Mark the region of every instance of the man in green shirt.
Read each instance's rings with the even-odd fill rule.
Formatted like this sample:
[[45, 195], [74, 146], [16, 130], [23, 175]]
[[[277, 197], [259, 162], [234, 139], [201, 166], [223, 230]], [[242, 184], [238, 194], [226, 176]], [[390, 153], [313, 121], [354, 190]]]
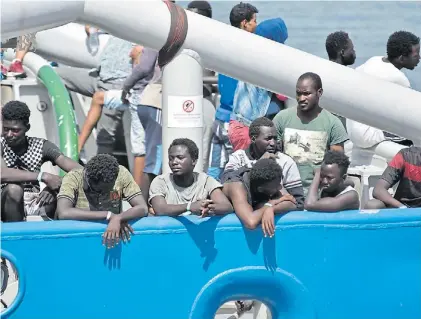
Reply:
[[322, 82], [320, 76], [314, 73], [309, 72], [300, 76], [297, 82], [296, 89], [296, 98], [298, 103], [297, 107], [289, 108], [278, 113], [275, 117], [273, 121], [277, 130], [278, 137], [283, 143], [283, 152], [293, 158], [297, 163], [300, 172], [305, 194], [306, 195], [314, 175], [314, 168], [319, 167], [323, 160], [324, 155], [327, 150], [340, 151], [344, 151], [343, 145], [348, 138], [346, 131], [342, 123], [336, 116], [320, 107], [319, 100], [323, 93]]
[[[110, 248], [118, 244], [120, 240], [130, 240], [130, 233], [134, 233], [127, 221], [147, 216], [148, 210], [140, 189], [129, 172], [125, 167], [119, 165], [117, 161], [113, 156], [106, 154], [99, 154], [91, 159], [83, 169], [75, 169], [68, 173], [64, 178], [58, 196], [57, 211], [56, 211], [58, 219], [108, 221], [108, 226], [103, 236], [103, 243]], [[122, 211], [122, 201], [123, 199], [129, 202], [132, 207], [126, 211]]]

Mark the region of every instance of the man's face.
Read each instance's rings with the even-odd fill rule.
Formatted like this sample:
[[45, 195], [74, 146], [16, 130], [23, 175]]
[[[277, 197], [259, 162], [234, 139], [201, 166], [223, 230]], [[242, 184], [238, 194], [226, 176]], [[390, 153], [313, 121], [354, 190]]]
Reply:
[[418, 64], [420, 60], [420, 44], [416, 44], [418, 45], [412, 46], [412, 49], [411, 53], [407, 56], [402, 56], [402, 64], [404, 68], [411, 70], [415, 69], [415, 68]]
[[270, 199], [278, 198], [280, 194], [282, 187], [282, 179], [275, 179], [271, 181], [263, 184], [257, 187], [257, 191], [261, 194]]
[[354, 64], [356, 59], [356, 55], [353, 43], [351, 39], [348, 39], [348, 43], [345, 49], [341, 52], [344, 65], [347, 66], [352, 65]]
[[277, 133], [275, 127], [271, 127], [263, 126], [261, 127], [260, 128], [260, 133], [259, 135], [254, 141], [255, 146], [258, 153], [262, 155], [267, 152], [270, 153], [276, 153], [276, 145]]
[[110, 193], [113, 189], [114, 187], [115, 181], [109, 182], [101, 182], [103, 181], [98, 182], [90, 181], [86, 175], [85, 173], [84, 178], [89, 191], [90, 195], [101, 195], [103, 196]]
[[316, 107], [319, 103], [320, 96], [321, 96], [323, 91], [322, 89], [316, 90], [313, 80], [309, 78], [305, 78], [297, 83], [296, 90], [296, 98], [298, 103], [298, 107], [301, 111], [306, 112], [310, 111]]
[[245, 30], [249, 32], [254, 33], [257, 26], [257, 23], [256, 14], [253, 14], [252, 18], [248, 22], [246, 19], [242, 21], [241, 25], [241, 29]]
[[16, 147], [25, 143], [26, 137], [25, 135], [29, 128], [28, 126], [23, 123], [23, 121], [11, 120], [3, 120], [3, 122], [2, 135], [6, 142], [10, 147]]
[[174, 175], [184, 175], [193, 172], [195, 166], [197, 161], [195, 160], [193, 161], [188, 150], [186, 146], [182, 145], [177, 145], [170, 148], [168, 156], [169, 156], [169, 165], [171, 170]]
[[330, 193], [335, 192], [338, 188], [344, 181], [344, 177], [341, 173], [341, 171], [338, 165], [336, 164], [327, 164], [329, 165], [322, 164], [320, 172], [320, 181], [319, 188], [324, 191], [328, 193]]

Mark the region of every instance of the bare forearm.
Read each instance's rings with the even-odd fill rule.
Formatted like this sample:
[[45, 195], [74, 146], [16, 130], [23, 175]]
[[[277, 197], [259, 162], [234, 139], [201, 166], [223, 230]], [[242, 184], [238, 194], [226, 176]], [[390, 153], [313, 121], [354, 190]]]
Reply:
[[263, 214], [265, 207], [255, 210], [251, 212], [246, 212], [242, 213], [240, 210], [236, 210], [234, 206], [234, 210], [236, 214], [242, 222], [246, 228], [251, 229], [255, 229], [261, 222], [263, 215]]
[[17, 169], [2, 167], [1, 168], [1, 182], [4, 183], [15, 183], [28, 182], [32, 182], [37, 181], [37, 179], [39, 172], [33, 172], [25, 171]]
[[386, 189], [382, 188], [375, 188], [373, 193], [373, 197], [381, 201], [388, 207], [395, 207], [397, 208], [402, 206], [403, 204], [394, 198], [393, 197]]
[[153, 72], [158, 55], [158, 51], [148, 48], [144, 48], [141, 59], [140, 63], [133, 68], [132, 72], [126, 79], [123, 86], [123, 90], [127, 92], [136, 84], [139, 80], [144, 78], [152, 72]]
[[318, 195], [319, 179], [316, 175], [309, 188], [309, 190], [307, 196], [305, 200], [305, 205], [310, 205], [318, 201]]
[[226, 203], [215, 203], [214, 206], [214, 211], [213, 209], [214, 214], [219, 215], [225, 215], [229, 213], [233, 212], [233, 208], [231, 204], [228, 202]]
[[344, 209], [345, 208], [337, 207], [337, 205], [333, 204], [332, 203], [330, 198], [323, 198], [310, 203], [306, 203], [306, 207], [305, 205], [306, 210], [310, 211], [319, 212], [327, 212], [325, 213], [332, 212], [337, 212]]
[[297, 210], [297, 207], [293, 202], [289, 201], [284, 201], [274, 206], [274, 210], [275, 214], [279, 214], [286, 213], [292, 211]]
[[179, 204], [175, 205], [167, 204], [162, 204], [160, 205], [152, 205], [155, 212], [155, 215], [160, 216], [170, 216], [174, 217], [179, 215], [187, 211], [187, 204]]
[[137, 206], [131, 207], [131, 208], [125, 211], [120, 214], [121, 220], [122, 221], [126, 222], [131, 220], [140, 218], [148, 216], [147, 215], [147, 213], [148, 211], [146, 207], [139, 205]]
[[108, 213], [108, 211], [92, 211], [75, 208], [68, 208], [62, 209], [58, 208], [57, 213], [58, 219], [65, 220], [74, 220], [91, 221], [106, 220]]

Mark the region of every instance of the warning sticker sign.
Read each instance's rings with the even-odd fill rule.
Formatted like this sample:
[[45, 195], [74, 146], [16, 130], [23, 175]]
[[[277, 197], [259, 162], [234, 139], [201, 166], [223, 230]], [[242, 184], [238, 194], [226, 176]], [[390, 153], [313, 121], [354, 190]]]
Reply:
[[188, 113], [191, 113], [194, 109], [194, 102], [190, 100], [188, 100], [183, 103], [183, 110]]
[[168, 96], [168, 127], [178, 127], [182, 128], [191, 127], [202, 127], [203, 125], [202, 106], [203, 102], [203, 96]]

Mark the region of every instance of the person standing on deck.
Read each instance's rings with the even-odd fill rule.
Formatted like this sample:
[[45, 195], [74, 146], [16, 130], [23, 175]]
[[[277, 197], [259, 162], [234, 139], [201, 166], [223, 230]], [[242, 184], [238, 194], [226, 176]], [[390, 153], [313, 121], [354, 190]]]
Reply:
[[340, 64], [344, 66], [349, 66], [354, 64], [356, 59], [356, 55], [353, 43], [349, 36], [346, 32], [342, 31], [338, 31], [328, 35], [325, 45], [328, 56], [330, 61]]
[[[233, 106], [234, 96], [238, 81], [237, 80], [222, 74], [218, 74], [218, 86], [220, 94], [220, 106], [216, 112], [212, 130], [213, 131], [211, 147], [209, 157], [209, 165], [208, 174], [218, 180], [219, 180], [223, 172], [229, 156], [232, 152], [232, 146], [228, 136], [228, 128]], [[259, 11], [257, 8], [250, 4], [241, 2], [233, 7], [230, 13], [230, 22], [233, 27], [239, 28], [248, 32], [254, 33], [257, 26], [257, 20], [256, 16]]]
[[[250, 145], [249, 128], [252, 121], [260, 117], [267, 117], [271, 119], [281, 110], [286, 106], [279, 100], [278, 95], [256, 86], [239, 80], [235, 93], [233, 105], [233, 111], [231, 115], [228, 132], [230, 141], [234, 151], [241, 149], [245, 149]], [[259, 35], [265, 38], [281, 44], [285, 43], [288, 37], [288, 32], [285, 22], [280, 18], [275, 18], [261, 22], [256, 29], [255, 34]]]
[[[122, 85], [126, 79], [131, 73], [133, 66], [133, 58], [128, 55], [134, 46], [132, 43], [113, 36], [111, 35], [100, 56], [100, 63], [98, 72], [93, 72], [84, 68], [66, 67], [59, 67], [55, 68], [56, 72], [62, 79], [67, 89], [85, 96], [92, 97], [91, 107], [101, 101], [98, 95], [94, 98], [94, 94], [98, 92], [102, 92], [104, 104], [113, 106], [120, 101], [121, 94], [115, 92], [122, 89]], [[98, 146], [97, 154], [105, 153], [109, 154], [113, 152], [118, 138], [117, 133], [122, 124], [123, 111], [117, 108], [111, 107], [102, 108], [102, 114], [96, 124], [97, 128], [97, 135], [96, 142]], [[139, 120], [134, 116], [132, 116], [133, 121], [130, 126], [137, 128], [130, 133], [136, 133], [131, 138], [131, 151], [135, 157], [140, 157], [145, 155], [144, 135], [144, 130]], [[82, 129], [82, 131], [79, 137], [79, 151], [82, 149], [87, 132]], [[88, 117], [85, 121], [84, 126], [89, 126], [89, 113]]]
[[[134, 155], [134, 160], [133, 175], [136, 182], [141, 188], [146, 200], [150, 181], [161, 172], [162, 160], [161, 154], [162, 140], [161, 111], [161, 72], [157, 64], [158, 51], [136, 45], [126, 52], [126, 56], [131, 58], [133, 62], [132, 70], [119, 89], [106, 91], [99, 91], [94, 94], [89, 112], [82, 129], [79, 139], [79, 149], [81, 149], [91, 134], [93, 129], [100, 119], [103, 108], [121, 112], [126, 109], [129, 109], [131, 113], [131, 128], [132, 152]], [[145, 102], [146, 98], [149, 102]]]
[[323, 93], [322, 82], [320, 76], [314, 73], [308, 72], [300, 76], [297, 82], [296, 89], [296, 97], [298, 106], [281, 111], [275, 117], [273, 121], [277, 130], [278, 138], [283, 144], [283, 152], [293, 158], [297, 163], [300, 173], [304, 189], [305, 196], [313, 179], [314, 169], [322, 163], [324, 155], [327, 150], [344, 151], [344, 144], [348, 139], [346, 131], [342, 123], [335, 115], [320, 107], [319, 101]]
[[[120, 102], [130, 105], [130, 109], [135, 110], [137, 117], [145, 131], [145, 147], [146, 155], [143, 170], [140, 175], [140, 185], [145, 201], [148, 199], [149, 188], [150, 184], [155, 177], [161, 173], [162, 169], [162, 106], [161, 104], [162, 82], [161, 70], [157, 63], [158, 51], [150, 48], [143, 47], [138, 64], [134, 66], [131, 74], [124, 83]], [[139, 177], [135, 176], [136, 183]]]
[[[350, 66], [354, 64], [356, 59], [356, 55], [353, 43], [349, 36], [346, 32], [342, 31], [338, 31], [328, 35], [325, 45], [328, 56], [330, 61], [345, 66]], [[340, 119], [342, 123], [346, 129], [346, 120], [343, 116], [335, 115]]]
[[[30, 128], [29, 120], [31, 112], [25, 103], [18, 101], [10, 101], [2, 107], [2, 121], [1, 152], [1, 222], [11, 222], [24, 221], [27, 215], [46, 216], [53, 219], [57, 203], [56, 196], [62, 182], [61, 177], [45, 172], [41, 172], [41, 167], [46, 161], [56, 165], [66, 172], [81, 167], [78, 163], [65, 156], [56, 145], [45, 139], [34, 137], [28, 137], [26, 134]], [[45, 183], [46, 187], [41, 191], [39, 182]]]
[[[420, 60], [420, 38], [410, 32], [404, 31], [399, 31], [392, 34], [389, 38], [387, 44], [387, 57], [377, 56], [371, 58], [355, 70], [386, 81], [410, 88], [410, 83], [408, 79], [401, 70], [404, 69], [413, 70], [418, 64]], [[412, 141], [406, 139], [370, 126], [347, 119], [347, 127], [350, 139], [355, 146], [362, 148], [368, 148], [386, 140], [388, 140], [402, 145], [409, 146], [413, 145]], [[358, 165], [358, 163], [355, 163], [353, 158], [353, 164]]]

